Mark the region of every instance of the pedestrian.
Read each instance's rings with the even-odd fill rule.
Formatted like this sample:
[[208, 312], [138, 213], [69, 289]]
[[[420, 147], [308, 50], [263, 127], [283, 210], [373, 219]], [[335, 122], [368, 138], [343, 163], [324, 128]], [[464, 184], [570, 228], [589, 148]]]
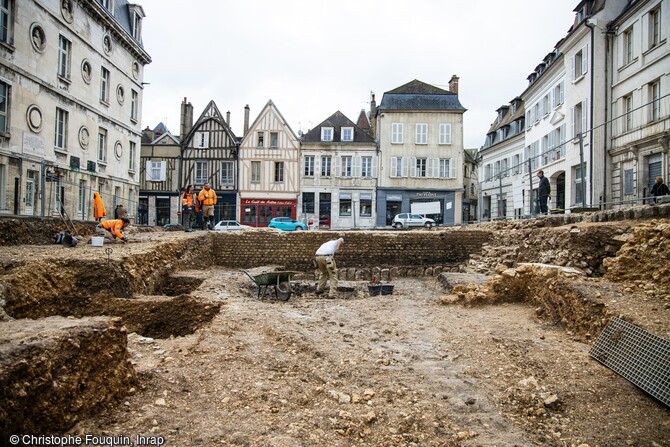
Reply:
[[321, 245], [315, 255], [315, 261], [319, 270], [319, 276], [316, 291], [317, 296], [324, 293], [326, 288], [326, 283], [329, 283], [329, 287], [328, 298], [335, 298], [337, 290], [338, 284], [337, 269], [334, 257], [343, 242], [343, 237], [335, 240], [331, 240]]
[[194, 185], [189, 184], [183, 192], [182, 190], [181, 199], [182, 209], [181, 213], [182, 221], [182, 225], [185, 232], [192, 232], [192, 219], [197, 210], [198, 199], [194, 191]]
[[536, 174], [539, 179], [538, 195], [539, 207], [539, 212], [543, 214], [548, 214], [548, 209], [547, 205], [548, 199], [550, 195], [551, 189], [549, 179], [544, 176], [544, 172], [541, 170]]
[[128, 238], [123, 234], [122, 229], [126, 228], [130, 223], [129, 219], [126, 217], [121, 219], [107, 220], [100, 223], [96, 226], [96, 233], [108, 239], [115, 240], [120, 240], [124, 242], [128, 242]]
[[97, 192], [93, 192], [94, 200], [94, 217], [96, 221], [101, 222], [102, 218], [106, 216], [106, 210], [103, 203], [100, 193], [96, 191]]
[[654, 199], [654, 203], [658, 203], [658, 198], [661, 196], [665, 196], [670, 194], [670, 190], [667, 185], [663, 181], [663, 177], [657, 176], [655, 180], [655, 184], [653, 186], [651, 190], [651, 194], [655, 197]]
[[128, 213], [126, 209], [124, 208], [122, 204], [118, 204], [115, 210], [115, 219], [121, 219], [125, 217], [128, 217]]
[[214, 221], [214, 208], [217, 201], [217, 197], [215, 192], [210, 186], [209, 182], [205, 182], [203, 186], [203, 190], [200, 191], [198, 198], [202, 207], [203, 229], [207, 229], [212, 230], [215, 224]]

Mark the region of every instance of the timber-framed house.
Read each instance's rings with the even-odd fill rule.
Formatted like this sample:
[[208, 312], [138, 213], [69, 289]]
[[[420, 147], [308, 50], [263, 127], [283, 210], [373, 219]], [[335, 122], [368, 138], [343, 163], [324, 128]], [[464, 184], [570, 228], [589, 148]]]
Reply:
[[248, 108], [245, 112], [245, 134], [240, 147], [240, 221], [247, 225], [266, 227], [273, 217], [289, 217], [296, 218], [297, 206], [300, 185], [299, 176], [299, 162], [300, 144], [298, 138], [273, 102], [269, 100], [250, 127], [246, 127], [248, 112]]
[[181, 153], [181, 147], [179, 139], [171, 134], [163, 123], [159, 123], [152, 131], [148, 127], [143, 131], [140, 158], [140, 183], [139, 202], [137, 210], [137, 223], [147, 225], [162, 225], [179, 222], [177, 214], [180, 210], [178, 193], [179, 189], [179, 161]]
[[237, 181], [237, 161], [239, 144], [227, 121], [222, 116], [214, 101], [210, 101], [196, 122], [192, 126], [193, 108], [184, 98], [182, 105], [182, 114], [181, 118], [182, 132], [182, 144], [181, 187], [183, 188], [190, 184], [194, 185], [197, 194], [201, 191], [205, 182], [209, 182], [211, 187], [217, 194], [217, 203], [215, 207], [215, 220], [236, 219]]

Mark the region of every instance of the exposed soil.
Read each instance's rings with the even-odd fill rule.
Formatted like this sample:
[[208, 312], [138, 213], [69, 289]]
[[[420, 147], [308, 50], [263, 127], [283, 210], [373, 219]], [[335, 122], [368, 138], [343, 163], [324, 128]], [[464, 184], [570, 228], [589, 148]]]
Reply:
[[[478, 260], [457, 277], [393, 278], [393, 295], [369, 297], [366, 282], [342, 281], [343, 290], [336, 300], [316, 298], [313, 278], [308, 274], [293, 280], [294, 292], [288, 303], [256, 298], [256, 286], [241, 271], [216, 267], [182, 269], [177, 275], [192, 278], [192, 283], [157, 278], [150, 291], [180, 297], [187, 294], [209, 312], [220, 305], [220, 312], [199, 322], [193, 333], [165, 338], [128, 334], [128, 350], [139, 379], [124, 402], [74, 426], [68, 433], [125, 436], [163, 436], [170, 446], [498, 446], [670, 446], [670, 409], [588, 356], [597, 323], [572, 327], [541, 305], [511, 292], [508, 300], [450, 300], [444, 298], [469, 282], [466, 275], [472, 274], [473, 294], [484, 293], [482, 277], [473, 272], [494, 273], [492, 268], [506, 256], [510, 267], [520, 260], [570, 265], [576, 259], [601, 278], [585, 278], [572, 284], [569, 295], [572, 301], [592, 299], [575, 318], [587, 321], [589, 315], [621, 315], [659, 336], [670, 338], [670, 303], [664, 280], [652, 281], [658, 270], [654, 267], [666, 246], [668, 221], [649, 223], [625, 222], [597, 228], [594, 224], [573, 224], [583, 235], [606, 234], [603, 238], [621, 237], [618, 243], [597, 248], [599, 253], [621, 253], [622, 261], [590, 259], [585, 248], [571, 258], [569, 249], [556, 249], [568, 229], [548, 229], [555, 252], [526, 250], [512, 245], [524, 240], [530, 246], [549, 237], [520, 228], [503, 228]], [[144, 233], [134, 235], [133, 243], [115, 246], [111, 258], [150, 251], [155, 242], [198, 237], [198, 233]], [[21, 247], [0, 247], [0, 265], [4, 276], [20, 270], [27, 257]], [[104, 250], [84, 245], [75, 249], [47, 246], [36, 257], [60, 249], [82, 261], [105, 259]], [[550, 284], [560, 286], [560, 277]], [[636, 250], [627, 241], [634, 239]]]

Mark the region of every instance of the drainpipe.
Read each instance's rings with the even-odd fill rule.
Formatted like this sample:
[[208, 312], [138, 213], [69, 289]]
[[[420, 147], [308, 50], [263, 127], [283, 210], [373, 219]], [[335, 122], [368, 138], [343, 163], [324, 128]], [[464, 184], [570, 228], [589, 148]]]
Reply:
[[594, 95], [594, 79], [595, 71], [594, 67], [595, 53], [595, 25], [590, 22], [590, 20], [586, 20], [585, 25], [590, 29], [591, 35], [591, 45], [590, 64], [591, 68], [590, 85], [590, 121], [591, 129], [589, 141], [590, 141], [589, 156], [590, 161], [589, 172], [590, 183], [589, 192], [589, 200], [590, 206], [593, 206], [593, 185], [594, 181], [593, 174], [593, 148], [594, 140], [593, 131], [594, 125], [593, 121], [594, 109], [593, 101]]

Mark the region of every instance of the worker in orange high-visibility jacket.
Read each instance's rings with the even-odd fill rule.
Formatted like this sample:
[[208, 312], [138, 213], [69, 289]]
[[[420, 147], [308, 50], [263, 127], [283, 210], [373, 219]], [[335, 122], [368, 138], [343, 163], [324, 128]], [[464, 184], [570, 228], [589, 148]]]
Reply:
[[181, 212], [182, 224], [184, 231], [189, 232], [193, 231], [191, 227], [191, 221], [194, 214], [198, 212], [198, 200], [197, 196], [194, 192], [194, 185], [188, 185], [186, 190], [182, 191], [181, 198], [182, 210]]
[[202, 228], [204, 229], [206, 228], [212, 230], [215, 224], [214, 221], [214, 208], [216, 204], [217, 200], [216, 192], [211, 188], [209, 182], [205, 182], [203, 188], [200, 192], [198, 198], [202, 206], [202, 214], [203, 224], [206, 226]]
[[94, 198], [94, 216], [95, 220], [99, 221], [106, 216], [106, 210], [101, 197], [100, 193], [96, 191], [97, 192], [93, 192]]
[[130, 222], [128, 218], [121, 218], [123, 219], [107, 220], [102, 222], [97, 225], [96, 229], [96, 233], [106, 238], [113, 240], [120, 240], [124, 242], [128, 242], [128, 238], [123, 234], [122, 230], [128, 226]]

